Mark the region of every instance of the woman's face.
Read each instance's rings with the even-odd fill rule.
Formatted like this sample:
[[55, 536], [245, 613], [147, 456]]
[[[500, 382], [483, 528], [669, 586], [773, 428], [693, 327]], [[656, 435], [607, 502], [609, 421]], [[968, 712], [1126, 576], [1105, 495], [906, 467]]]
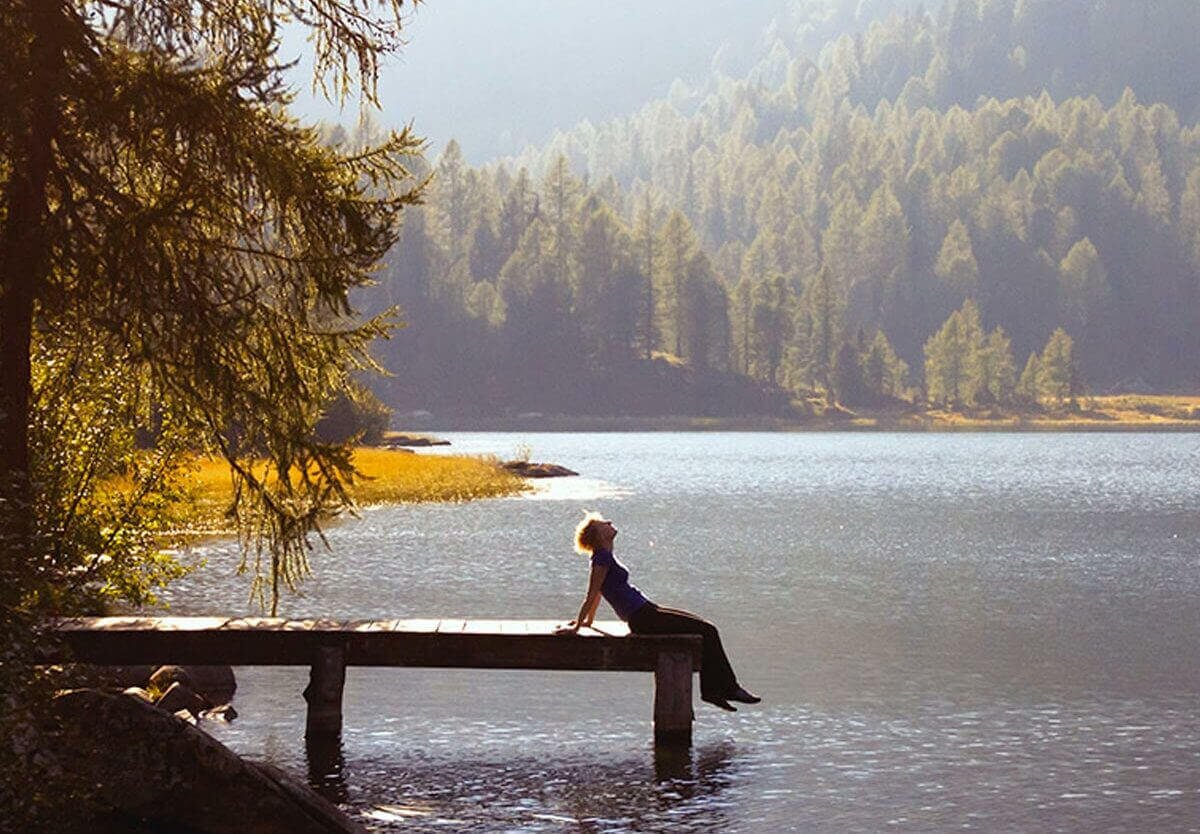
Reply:
[[611, 545], [618, 531], [614, 524], [610, 520], [596, 521], [596, 528], [597, 536], [602, 546], [607, 547]]

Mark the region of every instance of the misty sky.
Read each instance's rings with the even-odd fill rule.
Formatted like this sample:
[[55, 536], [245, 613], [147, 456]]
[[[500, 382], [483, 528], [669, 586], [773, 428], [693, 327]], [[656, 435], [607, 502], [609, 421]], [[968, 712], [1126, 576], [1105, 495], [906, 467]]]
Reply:
[[[664, 95], [674, 77], [704, 81], [713, 55], [725, 40], [748, 48], [785, 0], [446, 0], [428, 0], [410, 18], [408, 47], [390, 62], [381, 79], [382, 123], [391, 127], [412, 120], [435, 154], [450, 137], [458, 138], [469, 161], [479, 163], [547, 139], [556, 127], [568, 127], [586, 117], [596, 121], [630, 112], [646, 101]], [[297, 87], [303, 91], [294, 108], [301, 116], [350, 122], [356, 118], [356, 104], [340, 115], [336, 108], [310, 95], [308, 64], [297, 69]], [[297, 41], [285, 45], [284, 55], [298, 55], [304, 47]]]

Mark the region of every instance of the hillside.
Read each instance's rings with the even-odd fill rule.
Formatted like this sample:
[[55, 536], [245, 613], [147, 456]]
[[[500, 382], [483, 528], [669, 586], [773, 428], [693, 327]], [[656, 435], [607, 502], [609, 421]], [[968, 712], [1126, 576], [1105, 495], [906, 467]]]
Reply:
[[[1157, 3], [1130, 17], [1129, 6], [1085, 0], [962, 0], [931, 15], [906, 9], [805, 54], [813, 23], [791, 11], [770, 24], [750, 69], [735, 80], [716, 70], [704, 93], [691, 93], [681, 86], [629, 117], [574, 129], [508, 163], [472, 169], [453, 142], [437, 160], [428, 205], [407, 217], [402, 239], [367, 306], [400, 303], [412, 325], [382, 350], [381, 361], [396, 374], [381, 393], [395, 407], [482, 411], [693, 413], [696, 396], [650, 398], [636, 385], [613, 391], [604, 380], [647, 377], [641, 367], [662, 355], [700, 380], [732, 373], [762, 395], [706, 404], [722, 414], [771, 409], [781, 396], [825, 392], [832, 398], [848, 364], [864, 367], [872, 344], [888, 373], [876, 373], [875, 397], [927, 397], [926, 349], [930, 339], [968, 299], [978, 307], [983, 335], [998, 330], [1013, 377], [1060, 327], [1072, 341], [1072, 383], [1095, 389], [1186, 390], [1200, 378], [1200, 133], [1195, 126], [1197, 93], [1186, 81], [1200, 66], [1195, 40], [1178, 34], [1200, 23], [1200, 5]], [[984, 355], [968, 344], [965, 365]], [[990, 386], [980, 382], [963, 405]]]

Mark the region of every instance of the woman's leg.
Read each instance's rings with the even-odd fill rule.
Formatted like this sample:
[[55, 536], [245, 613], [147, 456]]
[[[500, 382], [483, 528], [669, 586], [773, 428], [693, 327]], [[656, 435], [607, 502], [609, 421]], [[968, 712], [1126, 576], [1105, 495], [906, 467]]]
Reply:
[[701, 698], [705, 700], [724, 700], [738, 689], [736, 678], [722, 645], [718, 630], [713, 624], [689, 612], [656, 606], [652, 609], [636, 611], [629, 623], [632, 632], [638, 634], [697, 634], [703, 637], [701, 676]]

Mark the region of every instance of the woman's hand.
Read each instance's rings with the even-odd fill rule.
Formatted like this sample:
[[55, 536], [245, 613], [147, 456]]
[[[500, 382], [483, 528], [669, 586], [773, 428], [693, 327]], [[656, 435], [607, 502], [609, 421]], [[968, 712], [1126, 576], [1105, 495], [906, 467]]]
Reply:
[[571, 620], [570, 622], [564, 625], [556, 627], [554, 630], [554, 634], [559, 635], [574, 634], [578, 632], [580, 625], [577, 620]]

